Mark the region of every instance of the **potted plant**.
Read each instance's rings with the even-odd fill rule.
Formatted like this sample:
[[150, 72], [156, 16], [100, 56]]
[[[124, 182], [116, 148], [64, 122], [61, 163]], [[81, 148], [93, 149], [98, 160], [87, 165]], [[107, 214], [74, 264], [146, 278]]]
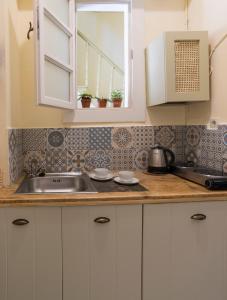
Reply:
[[109, 99], [105, 98], [101, 97], [103, 98], [96, 97], [97, 100], [99, 105], [99, 108], [105, 108], [107, 106], [107, 102], [110, 101]]
[[123, 96], [122, 91], [116, 89], [112, 91], [111, 95], [111, 99], [113, 103], [113, 107], [121, 107], [122, 99], [123, 101]]
[[82, 100], [81, 101], [83, 109], [84, 108], [90, 108], [91, 101], [92, 97], [92, 95], [87, 93], [83, 93], [79, 96], [78, 101]]

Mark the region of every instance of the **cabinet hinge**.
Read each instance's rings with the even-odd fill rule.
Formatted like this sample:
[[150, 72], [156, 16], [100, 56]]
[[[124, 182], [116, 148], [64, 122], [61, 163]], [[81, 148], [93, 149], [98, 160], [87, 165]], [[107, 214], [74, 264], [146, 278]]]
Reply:
[[133, 61], [133, 56], [134, 56], [132, 48], [130, 52], [131, 52], [130, 56], [131, 54], [131, 58]]
[[37, 6], [36, 18], [37, 20], [37, 38], [39, 41], [40, 37], [40, 33], [39, 20], [39, 6]]

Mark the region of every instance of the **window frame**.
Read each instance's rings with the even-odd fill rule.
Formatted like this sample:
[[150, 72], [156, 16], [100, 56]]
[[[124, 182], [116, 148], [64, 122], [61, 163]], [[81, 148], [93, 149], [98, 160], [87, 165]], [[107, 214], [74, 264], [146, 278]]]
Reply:
[[[63, 121], [67, 123], [90, 123], [103, 122], [108, 123], [115, 122], [119, 122], [123, 123], [128, 122], [144, 122], [145, 120], [146, 103], [145, 86], [145, 67], [144, 44], [144, 24], [140, 21], [144, 19], [144, 12], [143, 1], [139, 0], [132, 0], [131, 9], [129, 16], [129, 81], [129, 88], [128, 93], [129, 107], [123, 108], [104, 108], [80, 109], [68, 110], [63, 113]], [[129, 0], [123, 1], [103, 1], [103, 3], [130, 3]], [[102, 3], [102, 1], [86, 1], [80, 0], [80, 2], [98, 3]]]
[[[69, 22], [68, 26], [61, 21], [56, 15], [47, 8], [45, 4], [45, 0], [35, 0], [35, 8], [34, 15], [36, 27], [35, 26], [36, 38], [36, 67], [37, 97], [37, 101], [38, 105], [42, 105], [66, 109], [75, 109], [76, 88], [75, 87], [76, 78], [75, 65], [75, 36], [74, 32], [75, 28], [75, 21], [74, 14], [71, 12], [75, 11], [75, 0], [68, 0]], [[45, 32], [45, 24], [44, 19], [45, 17], [52, 22], [55, 27], [62, 31], [68, 36], [69, 40], [69, 64], [64, 63], [58, 58], [53, 56], [45, 50], [44, 44]], [[63, 99], [45, 95], [45, 62], [49, 62], [56, 67], [69, 73], [69, 98], [67, 102]]]

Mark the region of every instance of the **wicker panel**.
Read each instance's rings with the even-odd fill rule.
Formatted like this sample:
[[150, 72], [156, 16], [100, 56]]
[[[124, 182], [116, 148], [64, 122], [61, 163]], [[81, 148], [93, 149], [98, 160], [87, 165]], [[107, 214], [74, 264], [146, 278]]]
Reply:
[[200, 91], [200, 79], [199, 66], [200, 62], [199, 51], [199, 40], [179, 40], [175, 42], [175, 62], [176, 88], [176, 92], [179, 93], [196, 92]]

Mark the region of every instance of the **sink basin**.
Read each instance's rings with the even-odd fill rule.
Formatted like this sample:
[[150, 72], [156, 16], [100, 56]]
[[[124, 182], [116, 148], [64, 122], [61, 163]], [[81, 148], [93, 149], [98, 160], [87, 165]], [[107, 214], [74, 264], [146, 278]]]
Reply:
[[78, 193], [97, 193], [97, 191], [93, 185], [90, 179], [86, 174], [78, 175], [69, 175], [55, 174], [53, 175], [49, 174], [43, 177], [25, 178], [20, 185], [16, 191], [17, 194], [36, 194], [65, 193], [69, 193], [73, 194]]

